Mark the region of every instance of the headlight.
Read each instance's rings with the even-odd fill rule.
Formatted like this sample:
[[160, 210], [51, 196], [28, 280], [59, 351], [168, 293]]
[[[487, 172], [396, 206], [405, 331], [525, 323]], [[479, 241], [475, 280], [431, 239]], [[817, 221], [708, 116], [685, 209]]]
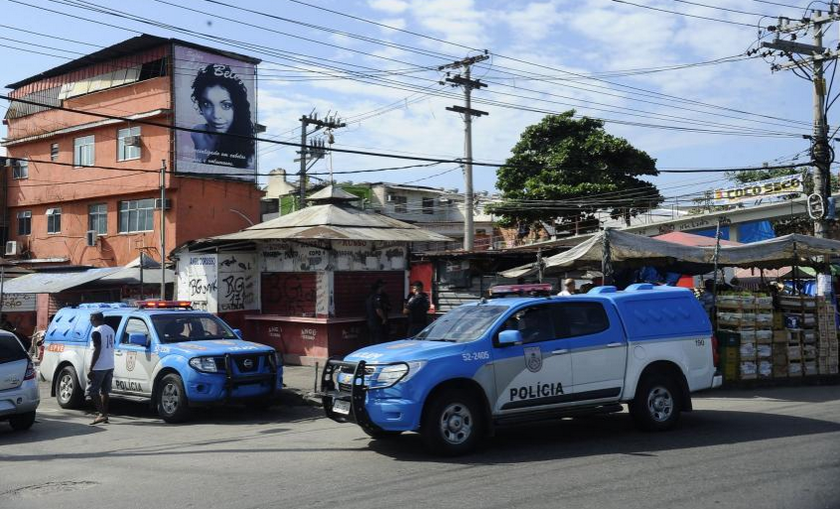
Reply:
[[215, 359], [212, 357], [196, 357], [189, 360], [189, 365], [195, 369], [201, 372], [215, 373], [219, 371]]
[[403, 363], [392, 365], [377, 367], [375, 372], [371, 378], [370, 389], [376, 389], [387, 388], [408, 380], [416, 374], [426, 363], [426, 361], [411, 361], [413, 362]]

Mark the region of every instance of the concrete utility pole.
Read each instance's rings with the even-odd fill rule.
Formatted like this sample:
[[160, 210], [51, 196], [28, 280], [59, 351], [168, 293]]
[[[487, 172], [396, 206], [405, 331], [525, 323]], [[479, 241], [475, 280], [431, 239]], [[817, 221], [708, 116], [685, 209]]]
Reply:
[[[346, 126], [337, 115], [329, 116], [329, 112], [326, 118], [319, 120], [317, 115], [314, 112], [300, 118], [301, 126], [300, 158], [296, 161], [300, 161], [299, 180], [299, 200], [301, 209], [305, 207], [306, 181], [307, 163], [311, 161], [312, 164], [324, 156], [324, 144], [322, 141], [315, 145], [310, 147], [307, 146], [307, 137], [322, 129], [326, 129], [330, 131], [330, 136], [332, 140], [332, 130]], [[314, 125], [315, 129], [307, 134], [307, 129], [309, 125]]]
[[[775, 41], [762, 43], [762, 47], [777, 50], [788, 56], [793, 62], [774, 66], [772, 70], [803, 69], [803, 64], [809, 64], [814, 74], [811, 78], [814, 88], [813, 110], [814, 124], [811, 145], [811, 154], [815, 168], [813, 175], [814, 190], [808, 201], [809, 213], [813, 219], [815, 237], [826, 238], [827, 228], [828, 199], [831, 195], [830, 184], [830, 165], [833, 159], [829, 144], [826, 114], [826, 82], [824, 78], [824, 62], [837, 59], [840, 53], [823, 48], [823, 36], [826, 26], [840, 19], [840, 11], [836, 10], [834, 5], [829, 4], [829, 11], [826, 15], [821, 11], [813, 11], [811, 17], [798, 22], [792, 22], [788, 19], [780, 17], [775, 28], [776, 36]], [[813, 29], [813, 44], [795, 43], [795, 36], [789, 40], [782, 40], [781, 34], [797, 32], [804, 29]], [[823, 286], [818, 284], [818, 294], [823, 296]], [[794, 54], [804, 57], [798, 61], [793, 59]]]
[[488, 86], [480, 81], [471, 79], [471, 65], [486, 60], [490, 57], [485, 50], [485, 54], [468, 58], [438, 67], [439, 70], [464, 68], [464, 76], [458, 75], [446, 78], [445, 81], [451, 83], [455, 86], [460, 86], [464, 88], [465, 102], [465, 107], [457, 106], [447, 107], [446, 110], [456, 112], [464, 115], [465, 131], [465, 159], [464, 163], [465, 197], [464, 243], [462, 248], [466, 251], [471, 251], [474, 247], [474, 239], [475, 231], [473, 219], [474, 210], [474, 199], [472, 169], [472, 116], [490, 115], [489, 113], [471, 108], [471, 90]]
[[[160, 185], [161, 205], [160, 209], [161, 213], [161, 233], [160, 237], [161, 243], [161, 272], [160, 295], [160, 300], [166, 300], [166, 295], [165, 291], [166, 287], [166, 269], [165, 265], [166, 257], [166, 244], [165, 237], [166, 231], [165, 227], [166, 213], [166, 192], [165, 185], [166, 163], [163, 159], [160, 174]], [[143, 259], [141, 251], [140, 261], [142, 266]]]

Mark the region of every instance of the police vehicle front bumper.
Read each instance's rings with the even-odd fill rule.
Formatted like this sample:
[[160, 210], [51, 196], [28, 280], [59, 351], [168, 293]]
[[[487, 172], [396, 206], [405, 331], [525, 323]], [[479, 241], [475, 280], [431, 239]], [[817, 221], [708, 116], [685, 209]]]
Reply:
[[[417, 402], [394, 395], [383, 398], [371, 398], [372, 391], [388, 392], [398, 381], [386, 387], [371, 386], [371, 378], [377, 368], [385, 366], [405, 365], [408, 369], [408, 364], [404, 362], [370, 364], [363, 361], [357, 362], [329, 359], [322, 374], [320, 397], [327, 417], [337, 422], [357, 424], [370, 433], [385, 431], [406, 431], [416, 428], [414, 411], [417, 407]], [[338, 379], [340, 375], [344, 375], [345, 380]], [[350, 379], [345, 378], [349, 373]]]
[[259, 354], [265, 361], [260, 361], [259, 368], [253, 373], [242, 372], [238, 367], [237, 356], [226, 353], [224, 357], [224, 370], [216, 373], [206, 373], [194, 371], [185, 382], [189, 400], [191, 405], [200, 406], [219, 404], [223, 405], [232, 402], [244, 402], [262, 400], [270, 400], [278, 397], [282, 388], [282, 365], [278, 363], [273, 355]]

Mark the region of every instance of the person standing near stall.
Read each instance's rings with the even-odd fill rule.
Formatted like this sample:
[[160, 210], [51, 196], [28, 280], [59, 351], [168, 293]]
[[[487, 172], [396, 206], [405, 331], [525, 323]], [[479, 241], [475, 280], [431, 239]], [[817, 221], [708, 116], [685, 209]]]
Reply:
[[428, 294], [423, 291], [423, 283], [420, 281], [415, 281], [412, 285], [411, 292], [405, 301], [402, 313], [408, 317], [408, 323], [407, 336], [411, 338], [415, 336], [427, 326], [427, 313], [431, 306]]

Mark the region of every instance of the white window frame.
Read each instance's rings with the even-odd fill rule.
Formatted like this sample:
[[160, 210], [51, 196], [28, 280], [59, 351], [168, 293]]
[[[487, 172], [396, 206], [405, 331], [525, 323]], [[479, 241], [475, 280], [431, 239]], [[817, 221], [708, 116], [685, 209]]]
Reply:
[[[107, 203], [98, 203], [89, 205], [88, 210], [88, 229], [96, 231], [98, 236], [103, 236], [107, 235], [107, 220], [108, 216]], [[100, 225], [104, 223], [104, 231], [100, 231], [98, 227]], [[94, 207], [104, 207], [104, 210], [93, 210]]]
[[133, 136], [141, 137], [141, 126], [136, 126], [134, 127], [119, 129], [117, 132], [117, 161], [126, 161], [140, 159], [142, 156], [142, 146], [127, 146], [124, 141], [126, 137]]
[[13, 179], [18, 180], [24, 179], [28, 179], [28, 160], [24, 159], [20, 159], [15, 162], [13, 169]]
[[[155, 198], [146, 198], [144, 199], [126, 200], [118, 202], [118, 230], [120, 234], [130, 234], [154, 231], [154, 224]], [[141, 229], [140, 220], [141, 212], [146, 218], [151, 217], [150, 225], [150, 229]], [[127, 219], [125, 221], [126, 225], [124, 228], [124, 223], [123, 216], [128, 213]], [[132, 211], [135, 215], [134, 225], [132, 225]]]
[[55, 207], [53, 208], [49, 208], [46, 210], [47, 224], [47, 234], [57, 234], [61, 233], [61, 207]]
[[50, 146], [50, 159], [53, 163], [54, 162], [58, 161], [60, 150], [59, 144], [57, 143], [52, 143]]
[[[32, 210], [18, 211], [16, 215], [17, 221], [17, 236], [28, 236], [32, 234]], [[21, 226], [21, 220], [25, 220], [27, 227], [25, 233], [21, 231], [20, 224]]]
[[79, 137], [74, 139], [74, 166], [78, 168], [93, 166], [95, 165], [95, 136], [93, 135]]

